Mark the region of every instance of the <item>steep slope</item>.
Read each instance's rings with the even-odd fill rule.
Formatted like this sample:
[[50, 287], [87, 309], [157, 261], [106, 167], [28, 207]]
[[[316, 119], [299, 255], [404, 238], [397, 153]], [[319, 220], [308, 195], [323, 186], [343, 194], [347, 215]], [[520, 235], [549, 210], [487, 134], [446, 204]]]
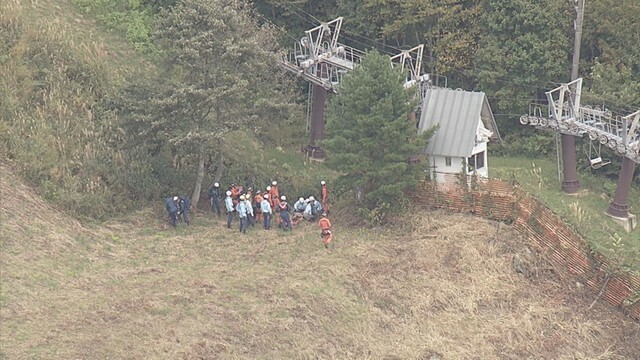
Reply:
[[[385, 358], [389, 359], [428, 358], [578, 358], [638, 359], [640, 325], [598, 303], [589, 311], [593, 297], [579, 289], [566, 293], [567, 284], [559, 283], [551, 269], [529, 252], [516, 233], [506, 226], [461, 215], [432, 212], [406, 221], [402, 228], [385, 230], [351, 229], [336, 218], [335, 246], [328, 251], [321, 245], [316, 224], [303, 224], [291, 233], [253, 229], [244, 237], [209, 214], [198, 215], [190, 227], [166, 228], [161, 206], [97, 226], [85, 227], [41, 200], [35, 191], [21, 183], [8, 165], [2, 164], [0, 213], [2, 217], [0, 341], [2, 358]], [[515, 271], [512, 264], [517, 253], [519, 260]]]
[[142, 181], [128, 181], [127, 176], [139, 169], [131, 154], [122, 149], [123, 131], [116, 115], [108, 111], [100, 111], [102, 103], [124, 79], [137, 77], [153, 71], [154, 67], [142, 56], [134, 52], [124, 39], [100, 29], [92, 19], [84, 16], [68, 1], [43, 0], [39, 1], [8, 0], [0, 2], [0, 93], [0, 152], [20, 165], [18, 171], [29, 183], [38, 187], [41, 195], [51, 202], [73, 210], [78, 214], [96, 218], [110, 214], [111, 203], [116, 202], [126, 206], [130, 189], [126, 184], [137, 183]]
[[81, 224], [54, 206], [42, 201], [35, 190], [25, 185], [18, 176], [14, 174], [13, 166], [5, 162], [0, 162], [0, 192], [1, 196], [0, 219], [2, 223], [3, 237], [2, 248], [12, 253], [29, 250], [40, 252], [50, 251], [55, 252], [70, 250], [75, 246], [73, 238], [86, 232]]

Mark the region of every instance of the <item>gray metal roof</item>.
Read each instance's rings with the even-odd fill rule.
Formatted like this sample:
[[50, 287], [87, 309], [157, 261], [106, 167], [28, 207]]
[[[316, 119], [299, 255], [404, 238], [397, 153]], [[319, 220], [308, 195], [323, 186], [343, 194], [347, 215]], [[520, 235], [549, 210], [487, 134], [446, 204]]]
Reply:
[[438, 88], [428, 88], [424, 93], [419, 129], [420, 133], [437, 125], [439, 126], [428, 144], [425, 154], [458, 157], [467, 157], [471, 155], [475, 142], [475, 137], [480, 119], [486, 128], [493, 132], [492, 139], [500, 140], [498, 130], [490, 107], [484, 93]]

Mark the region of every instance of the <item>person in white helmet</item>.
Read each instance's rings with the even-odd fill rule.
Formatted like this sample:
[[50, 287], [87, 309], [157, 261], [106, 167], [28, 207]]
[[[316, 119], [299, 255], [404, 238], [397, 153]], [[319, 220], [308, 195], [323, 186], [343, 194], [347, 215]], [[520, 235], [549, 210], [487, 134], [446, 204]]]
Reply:
[[269, 193], [270, 203], [272, 208], [274, 212], [278, 210], [278, 205], [280, 200], [280, 196], [277, 181], [272, 181], [271, 188], [270, 186]]
[[280, 201], [278, 205], [278, 209], [280, 214], [280, 226], [283, 230], [287, 231], [288, 230], [292, 230], [292, 227], [290, 213], [290, 206], [287, 202], [286, 200], [286, 196], [282, 195], [284, 196], [281, 196]]
[[325, 248], [329, 248], [329, 246], [333, 238], [332, 227], [330, 220], [327, 218], [327, 214], [326, 212], [322, 212], [321, 217], [318, 223], [321, 229], [321, 237]]
[[292, 225], [295, 226], [297, 225], [299, 221], [303, 218], [303, 214], [307, 205], [306, 200], [302, 197], [301, 197], [294, 203], [293, 208]]
[[293, 207], [294, 213], [298, 213], [302, 214], [303, 213], [305, 209], [307, 204], [304, 198], [302, 197], [301, 197], [294, 203]]
[[319, 201], [315, 200], [314, 196], [310, 196], [307, 200], [307, 206], [303, 215], [306, 220], [311, 221], [315, 221], [322, 212], [322, 207]]
[[211, 207], [211, 212], [216, 213], [218, 217], [221, 217], [221, 208], [220, 204], [222, 196], [220, 195], [222, 195], [219, 183], [215, 182], [212, 187], [208, 189], [207, 193], [210, 199]]
[[261, 210], [263, 217], [263, 225], [265, 230], [269, 230], [271, 227], [270, 223], [272, 214], [272, 210], [271, 205], [269, 201], [269, 194], [265, 194], [263, 200], [261, 203]]
[[261, 204], [264, 198], [263, 199], [264, 194], [261, 190], [257, 190], [255, 195], [254, 198], [254, 210], [255, 220], [254, 222], [260, 223], [262, 220]]
[[252, 189], [253, 188], [249, 187], [247, 192], [245, 195], [245, 205], [247, 209], [247, 215], [248, 225], [255, 226], [255, 215], [253, 206], [252, 202], [253, 198], [252, 193]]
[[178, 207], [176, 202], [173, 197], [167, 197], [165, 200], [165, 206], [168, 213], [169, 221], [169, 222], [172, 227], [176, 227], [177, 225], [177, 219]]
[[246, 233], [248, 225], [248, 215], [245, 195], [240, 195], [239, 197], [239, 201], [236, 207], [236, 211], [237, 211], [239, 217], [240, 227], [240, 232], [242, 233]]
[[182, 221], [188, 225], [190, 224], [190, 221], [188, 215], [190, 208], [191, 203], [189, 198], [184, 196], [174, 196], [173, 200], [176, 204], [178, 208], [177, 216], [177, 220], [182, 222]]
[[232, 193], [230, 190], [226, 192], [225, 205], [227, 216], [227, 228], [231, 228], [232, 221], [233, 219], [234, 205], [232, 197]]
[[313, 213], [314, 209], [312, 201], [314, 201], [314, 200], [313, 196], [311, 196], [305, 200], [306, 204], [304, 214], [303, 212], [303, 217], [305, 220], [312, 221], [314, 220], [314, 215]]
[[323, 179], [321, 182], [320, 196], [321, 194], [320, 199], [322, 207], [323, 208], [321, 209], [327, 213], [329, 213], [329, 191], [327, 187], [326, 183]]

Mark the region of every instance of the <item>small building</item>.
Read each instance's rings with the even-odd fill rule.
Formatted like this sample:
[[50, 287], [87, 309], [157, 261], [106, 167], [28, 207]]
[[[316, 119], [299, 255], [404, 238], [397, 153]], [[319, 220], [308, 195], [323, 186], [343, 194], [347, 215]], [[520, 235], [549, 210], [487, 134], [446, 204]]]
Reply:
[[486, 179], [489, 175], [487, 157], [487, 143], [491, 140], [501, 141], [495, 120], [485, 94], [481, 92], [473, 92], [440, 88], [427, 88], [424, 93], [418, 130], [421, 133], [437, 125], [437, 128], [424, 153], [429, 157], [431, 179], [443, 184], [449, 183], [457, 179], [456, 175], [462, 173], [466, 165], [467, 174], [475, 174]]

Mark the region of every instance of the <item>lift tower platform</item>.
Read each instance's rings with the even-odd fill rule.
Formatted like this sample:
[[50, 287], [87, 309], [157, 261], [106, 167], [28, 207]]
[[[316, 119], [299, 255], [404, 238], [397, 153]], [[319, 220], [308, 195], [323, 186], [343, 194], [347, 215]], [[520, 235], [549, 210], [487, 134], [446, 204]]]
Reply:
[[[589, 140], [608, 147], [623, 158], [621, 171], [618, 180], [614, 198], [606, 212], [610, 216], [623, 225], [628, 232], [636, 226], [636, 217], [628, 212], [628, 195], [631, 187], [635, 165], [640, 162], [640, 110], [626, 116], [614, 116], [611, 111], [604, 108], [587, 106], [581, 106], [580, 101], [581, 93], [582, 77], [569, 83], [564, 84], [546, 93], [548, 103], [545, 117], [541, 104], [530, 108], [530, 114], [521, 116], [519, 120], [522, 125], [529, 125], [569, 135], [578, 136], [588, 135]], [[603, 159], [599, 156], [589, 160], [592, 166]]]

